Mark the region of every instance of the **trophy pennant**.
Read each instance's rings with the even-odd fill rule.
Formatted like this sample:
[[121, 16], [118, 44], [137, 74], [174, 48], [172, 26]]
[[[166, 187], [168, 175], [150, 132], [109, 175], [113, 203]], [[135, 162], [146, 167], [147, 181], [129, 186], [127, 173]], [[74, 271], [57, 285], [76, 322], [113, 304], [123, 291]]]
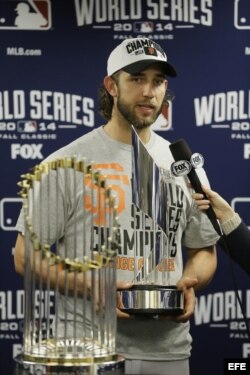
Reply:
[[[167, 205], [167, 187], [162, 173], [143, 144], [140, 140], [133, 126], [132, 127], [132, 203], [140, 209], [153, 220], [154, 224], [155, 232], [161, 231], [161, 237], [165, 239], [165, 243], [167, 244], [168, 231], [167, 226], [167, 217], [166, 213]], [[160, 250], [160, 238], [155, 234], [154, 248], [151, 251], [147, 258], [147, 263], [151, 263], [148, 261], [153, 257], [155, 264], [154, 263], [155, 268], [163, 259], [163, 255]], [[145, 265], [144, 263], [136, 276], [136, 281], [146, 276], [144, 269]], [[154, 256], [151, 255], [154, 250]]]
[[138, 137], [133, 126], [132, 127], [132, 213], [134, 225], [134, 286], [130, 289], [124, 290], [120, 290], [121, 299], [124, 312], [131, 314], [141, 314], [155, 317], [162, 314], [175, 315], [182, 313], [184, 304], [183, 293], [177, 289], [176, 285], [170, 285], [170, 268], [171, 263], [169, 247], [168, 218], [169, 191], [171, 185], [166, 179], [165, 172], [158, 167]]

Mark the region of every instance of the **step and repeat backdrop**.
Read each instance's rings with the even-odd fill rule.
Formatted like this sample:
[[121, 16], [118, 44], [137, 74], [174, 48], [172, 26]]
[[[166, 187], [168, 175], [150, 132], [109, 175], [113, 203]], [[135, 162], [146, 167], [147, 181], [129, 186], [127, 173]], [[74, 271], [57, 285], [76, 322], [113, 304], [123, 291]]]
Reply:
[[[175, 94], [167, 113], [163, 113], [154, 125], [155, 132], [172, 142], [180, 138], [185, 138], [191, 149], [202, 154], [205, 160], [205, 167], [212, 187], [225, 197], [250, 227], [250, 175], [249, 171], [250, 147], [250, 0], [244, 0], [34, 0], [24, 1], [0, 0], [0, 153], [1, 172], [0, 195], [0, 342], [0, 374], [12, 374], [13, 358], [21, 351], [24, 313], [24, 295], [22, 278], [14, 272], [13, 250], [16, 238], [15, 226], [21, 204], [17, 184], [21, 175], [40, 162], [50, 153], [103, 123], [98, 111], [98, 89], [106, 73], [106, 61], [111, 50], [126, 37], [147, 36], [162, 45], [178, 73], [178, 77], [169, 79], [169, 88]], [[245, 325], [244, 314], [249, 324], [250, 314], [250, 297], [249, 278], [237, 265], [233, 264], [233, 271], [228, 257], [218, 247], [218, 271], [208, 288], [198, 294], [195, 314], [190, 324], [194, 340], [191, 362], [191, 375], [201, 375], [222, 374], [224, 358], [250, 357], [250, 345]], [[48, 297], [39, 295], [37, 299], [37, 312], [46, 315]], [[242, 299], [243, 314], [236, 298], [235, 289]]]

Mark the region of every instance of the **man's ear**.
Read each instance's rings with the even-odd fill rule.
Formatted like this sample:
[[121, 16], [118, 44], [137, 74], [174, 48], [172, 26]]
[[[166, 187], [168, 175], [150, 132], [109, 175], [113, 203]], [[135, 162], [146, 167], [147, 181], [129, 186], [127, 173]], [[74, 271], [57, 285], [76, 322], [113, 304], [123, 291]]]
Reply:
[[105, 77], [103, 82], [106, 89], [110, 95], [114, 97], [117, 96], [117, 86], [113, 78], [109, 76], [107, 76]]

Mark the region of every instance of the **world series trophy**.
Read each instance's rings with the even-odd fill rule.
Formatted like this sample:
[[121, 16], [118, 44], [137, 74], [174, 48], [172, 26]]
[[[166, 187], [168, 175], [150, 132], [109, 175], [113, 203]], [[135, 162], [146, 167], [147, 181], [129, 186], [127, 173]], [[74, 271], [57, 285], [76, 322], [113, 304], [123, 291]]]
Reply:
[[16, 357], [16, 374], [86, 374], [90, 375], [101, 374], [121, 374], [124, 360], [116, 354], [116, 253], [119, 246], [119, 229], [114, 196], [104, 177], [94, 168], [94, 164], [88, 165], [85, 159], [80, 160], [75, 157], [65, 157], [60, 159], [44, 162], [36, 166], [31, 173], [23, 175], [20, 183], [25, 227], [25, 269], [24, 278], [25, 300], [25, 315], [23, 337], [23, 352]]
[[177, 289], [176, 285], [172, 285], [170, 275], [172, 264], [169, 248], [168, 207], [170, 185], [166, 183], [164, 175], [158, 167], [140, 140], [132, 125], [132, 208], [134, 219], [134, 232], [136, 232], [136, 223], [139, 214], [142, 225], [142, 230], [138, 241], [136, 233], [134, 233], [134, 284], [132, 288], [120, 291], [123, 311], [132, 314], [144, 314], [148, 316], [155, 316], [163, 314], [168, 315], [177, 315], [183, 312], [184, 304], [183, 293]]

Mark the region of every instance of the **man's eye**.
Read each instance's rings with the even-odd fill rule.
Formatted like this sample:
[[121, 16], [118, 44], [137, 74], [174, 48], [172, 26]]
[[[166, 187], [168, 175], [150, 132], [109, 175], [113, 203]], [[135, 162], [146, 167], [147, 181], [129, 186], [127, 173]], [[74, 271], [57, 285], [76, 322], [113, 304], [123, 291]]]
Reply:
[[141, 82], [142, 80], [142, 78], [140, 77], [133, 77], [132, 81], [137, 82]]
[[165, 81], [161, 79], [157, 80], [155, 82], [156, 85], [160, 85]]

